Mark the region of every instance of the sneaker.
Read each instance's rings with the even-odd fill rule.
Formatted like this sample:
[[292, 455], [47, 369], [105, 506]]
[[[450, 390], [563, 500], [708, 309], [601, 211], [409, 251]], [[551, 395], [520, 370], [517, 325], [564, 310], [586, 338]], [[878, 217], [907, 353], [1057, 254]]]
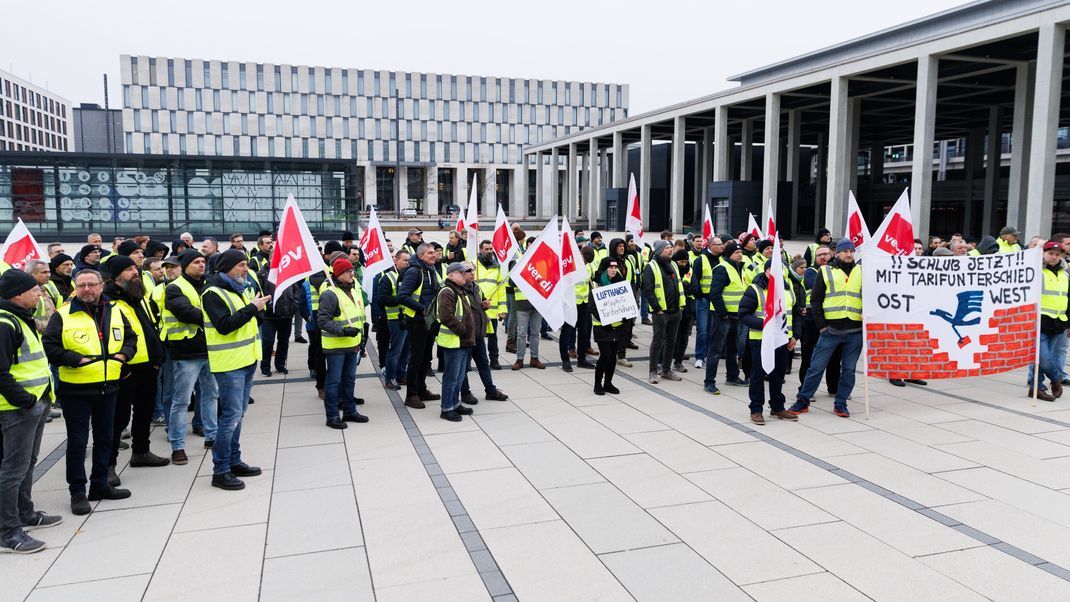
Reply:
[[657, 372], [650, 372], [648, 379], [649, 384], [658, 384], [659, 382], [659, 373]]
[[725, 380], [727, 384], [735, 386], [749, 386], [749, 382], [738, 377], [733, 378]]
[[846, 418], [850, 416], [846, 403], [835, 403], [834, 406], [834, 412], [837, 416], [841, 417]]
[[496, 389], [495, 391], [486, 395], [485, 399], [492, 401], [508, 401], [509, 397], [503, 392], [499, 389]]
[[668, 381], [681, 381], [682, 377], [678, 376], [676, 373], [670, 370], [671, 371], [666, 371], [661, 373], [661, 379]]
[[347, 414], [342, 416], [342, 420], [345, 422], [364, 423], [369, 422], [369, 417], [359, 413]]
[[76, 515], [85, 515], [91, 512], [92, 508], [88, 501], [86, 496], [83, 492], [79, 494], [72, 494], [71, 499], [71, 505], [72, 513]]
[[755, 424], [762, 426], [766, 424], [763, 415], [760, 413], [755, 413], [750, 415], [751, 422]]
[[785, 410], [773, 412], [772, 411], [771, 415], [777, 417], [778, 419], [792, 421], [798, 421], [797, 415], [791, 413]]
[[440, 418], [449, 421], [454, 422], [458, 422], [462, 421], [462, 416], [455, 409], [450, 411], [442, 411], [440, 414]]
[[24, 530], [38, 529], [51, 527], [62, 523], [62, 516], [56, 515], [50, 515], [40, 511], [36, 511], [29, 519], [22, 519], [21, 522]]
[[299, 337], [295, 337], [294, 342], [296, 343], [303, 344], [307, 344], [308, 340], [302, 337], [298, 336]]
[[349, 426], [339, 418], [334, 417], [326, 420], [326, 426], [330, 428], [340, 430], [345, 429]]
[[385, 389], [392, 390], [400, 390], [401, 386], [397, 382], [392, 379], [386, 381], [383, 385]]
[[230, 472], [218, 475], [213, 475], [211, 485], [218, 488], [226, 490], [242, 490], [245, 486], [244, 482], [239, 479], [233, 474]]
[[694, 363], [694, 367], [697, 369], [700, 369], [704, 367], [704, 360], [702, 359], [696, 359]]
[[462, 405], [458, 405], [454, 411], [463, 416], [468, 415], [472, 415], [475, 411], [470, 408], [466, 407]]
[[572, 373], [574, 370], [571, 364], [571, 362], [566, 359], [562, 363], [562, 370], [567, 373]]
[[117, 488], [113, 486], [110, 486], [104, 489], [94, 489], [90, 488], [88, 495], [88, 501], [111, 500], [117, 500], [129, 498], [132, 494], [129, 490]]
[[123, 440], [127, 440], [131, 439], [131, 434], [129, 429], [124, 429], [121, 435], [121, 439]]
[[616, 387], [610, 383], [604, 383], [602, 389], [607, 393], [616, 395], [620, 394], [620, 390]]
[[150, 452], [147, 452], [143, 454], [132, 454], [129, 465], [132, 467], [161, 467], [170, 464], [170, 460], [166, 458], [158, 456]]
[[491, 370], [493, 370], [498, 371], [503, 369], [501, 365], [498, 360], [493, 360], [490, 362], [490, 366]]
[[152, 419], [151, 423], [156, 426], [166, 426], [166, 418], [162, 416], [157, 416]]
[[45, 543], [30, 536], [21, 529], [16, 529], [1, 538], [0, 539], [0, 552], [6, 553], [27, 554], [38, 552], [44, 549]]
[[186, 465], [188, 462], [188, 458], [184, 450], [178, 450], [172, 452], [171, 457], [171, 462], [176, 465]]
[[426, 406], [424, 402], [422, 401], [418, 395], [411, 395], [406, 398], [404, 405], [411, 408], [418, 409], [424, 409]]
[[214, 441], [212, 440], [205, 440], [204, 443], [204, 448], [207, 449], [213, 449], [214, 447]]
[[617, 365], [619, 366], [628, 368], [633, 367], [633, 363], [628, 360], [625, 358], [619, 358], [617, 361]]
[[797, 399], [795, 403], [789, 408], [788, 408], [787, 412], [796, 415], [803, 413], [807, 413], [809, 409], [810, 402], [802, 399]]
[[121, 479], [117, 474], [114, 466], [109, 466], [108, 471], [108, 475], [107, 479], [109, 486], [113, 487], [117, 487], [121, 485]]
[[595, 364], [585, 360], [582, 360], [577, 362], [576, 366], [580, 368], [589, 369], [595, 369], [596, 365]]
[[682, 373], [687, 373], [688, 369], [683, 366], [682, 362], [675, 362], [672, 367], [672, 371]]
[[704, 391], [709, 394], [714, 395], [720, 395], [721, 393], [719, 389], [714, 385], [708, 385], [704, 387]]
[[240, 477], [249, 477], [260, 476], [262, 473], [262, 468], [251, 466], [243, 462], [240, 463], [231, 465], [230, 474]]

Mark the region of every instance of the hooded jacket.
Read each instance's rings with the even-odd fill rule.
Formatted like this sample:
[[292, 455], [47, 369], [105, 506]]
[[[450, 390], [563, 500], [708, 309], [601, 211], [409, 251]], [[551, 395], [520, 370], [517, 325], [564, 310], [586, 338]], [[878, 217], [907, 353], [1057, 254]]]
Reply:
[[[645, 268], [642, 280], [642, 288], [643, 296], [649, 306], [652, 313], [664, 312], [670, 314], [677, 312], [681, 309], [677, 292], [678, 275], [673, 269], [673, 263], [671, 259], [667, 259], [659, 256], [654, 258]], [[655, 291], [656, 282], [653, 277], [653, 270], [661, 270], [661, 282], [663, 287], [666, 307], [661, 307], [657, 299]]]
[[[629, 271], [629, 266], [625, 259], [627, 255], [627, 244], [623, 238], [612, 238], [608, 247], [609, 258], [617, 260], [620, 272], [625, 279], [634, 281]], [[623, 246], [623, 250], [618, 254], [618, 245]]]
[[977, 251], [982, 255], [996, 254], [999, 250], [999, 245], [995, 237], [986, 234], [978, 243], [976, 247]]
[[[476, 346], [477, 330], [482, 322], [479, 314], [485, 315], [480, 306], [471, 306], [472, 298], [464, 288], [447, 279], [444, 285], [445, 292], [439, 295], [438, 309], [439, 329], [447, 329], [460, 337], [460, 347], [472, 347]], [[465, 302], [461, 299], [466, 299], [466, 305], [460, 318], [456, 314], [456, 304]]]
[[[158, 366], [162, 364], [164, 357], [164, 348], [151, 316], [147, 315], [143, 307], [140, 299], [134, 299], [112, 280], [104, 284], [104, 294], [109, 298], [116, 301], [124, 301], [133, 309], [140, 325], [148, 354], [149, 364], [153, 366]], [[150, 293], [146, 292], [146, 296]]]
[[[436, 266], [426, 264], [422, 259], [413, 254], [409, 268], [402, 273], [398, 286], [398, 301], [402, 305], [416, 311], [416, 317], [421, 319], [427, 307], [435, 297], [442, 285], [438, 276]], [[412, 298], [412, 293], [423, 283], [418, 300]]]

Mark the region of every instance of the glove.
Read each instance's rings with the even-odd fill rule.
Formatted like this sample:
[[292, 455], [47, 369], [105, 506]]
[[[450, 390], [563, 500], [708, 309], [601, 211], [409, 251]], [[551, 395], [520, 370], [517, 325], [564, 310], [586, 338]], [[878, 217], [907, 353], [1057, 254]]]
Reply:
[[361, 331], [357, 328], [353, 327], [345, 327], [342, 332], [343, 336], [349, 337], [353, 337], [359, 335]]

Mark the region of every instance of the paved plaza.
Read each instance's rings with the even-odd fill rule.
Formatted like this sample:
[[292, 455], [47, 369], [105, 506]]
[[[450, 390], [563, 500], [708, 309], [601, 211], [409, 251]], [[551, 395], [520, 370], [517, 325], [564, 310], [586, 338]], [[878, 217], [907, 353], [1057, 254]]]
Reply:
[[[683, 382], [647, 385], [645, 361], [618, 372], [619, 395], [594, 396], [591, 371], [532, 370], [494, 372], [511, 402], [479, 402], [474, 417], [455, 424], [438, 419], [438, 409], [410, 410], [374, 376], [373, 356], [361, 363], [357, 387], [372, 422], [341, 431], [325, 428], [321, 403], [305, 368], [305, 345], [293, 345], [289, 378], [259, 376], [242, 432], [243, 458], [266, 469], [239, 493], [210, 488], [211, 462], [194, 436], [188, 465], [120, 470], [130, 499], [99, 502], [88, 517], [72, 516], [64, 476], [62, 419], [48, 424], [35, 495], [39, 508], [64, 515], [62, 525], [34, 533], [49, 544], [44, 553], [0, 557], [2, 600], [465, 600], [1069, 600], [1070, 583], [1070, 401], [1035, 405], [1024, 396], [1023, 372], [901, 388], [870, 381], [871, 419], [865, 420], [860, 379], [849, 420], [834, 416], [824, 391], [797, 424], [773, 420], [762, 428], [750, 425], [743, 388], [727, 386], [718, 398], [701, 393], [701, 372], [691, 368]], [[155, 452], [168, 451], [162, 427], [152, 433]], [[638, 356], [644, 356], [651, 330], [641, 326]], [[799, 376], [792, 373], [785, 388], [793, 392]]]

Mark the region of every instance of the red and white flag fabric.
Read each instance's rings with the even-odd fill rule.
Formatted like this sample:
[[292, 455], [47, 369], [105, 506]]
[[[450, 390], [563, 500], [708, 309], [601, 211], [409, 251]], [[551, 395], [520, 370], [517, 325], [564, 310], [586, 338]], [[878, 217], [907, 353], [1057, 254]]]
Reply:
[[499, 203], [497, 210], [495, 225], [491, 239], [493, 249], [499, 265], [505, 265], [517, 254], [518, 246], [514, 236], [506, 214]]
[[908, 256], [913, 254], [914, 244], [914, 233], [911, 218], [911, 213], [908, 189], [905, 189], [874, 234], [872, 239], [874, 248], [891, 255]]
[[468, 234], [465, 256], [468, 261], [474, 262], [478, 254], [479, 240], [480, 236], [478, 214], [478, 198], [476, 188], [473, 186], [469, 200], [467, 214], [464, 225]]
[[[870, 233], [856, 200], [853, 192], [849, 191], [849, 200], [847, 221], [845, 237], [853, 242], [857, 252], [861, 252], [863, 248], [870, 239]], [[914, 248], [911, 243], [911, 250]]]
[[43, 256], [36, 241], [20, 217], [16, 224], [9, 234], [0, 250], [0, 259], [14, 269], [22, 270], [27, 262], [33, 259], [42, 260]]
[[791, 310], [787, 306], [785, 290], [784, 270], [780, 268], [778, 258], [782, 256], [780, 240], [777, 235], [773, 240], [773, 261], [774, 267], [770, 272], [765, 298], [764, 319], [761, 347], [761, 358], [763, 370], [767, 373], [772, 373], [775, 367], [775, 349], [787, 344], [789, 340], [787, 322], [787, 312]]
[[768, 203], [768, 208], [767, 223], [765, 235], [765, 239], [772, 240], [777, 238], [777, 231], [775, 223], [775, 210], [773, 201], [771, 198]]
[[561, 300], [563, 294], [572, 292], [572, 288], [562, 279], [561, 252], [561, 239], [555, 214], [548, 222], [543, 230], [527, 249], [510, 272], [510, 279], [552, 329], [559, 329], [564, 322], [564, 308]]
[[746, 233], [752, 234], [755, 238], [759, 240], [763, 238], [762, 232], [756, 220], [752, 214], [748, 212], [748, 229]]
[[714, 228], [708, 203], [703, 203], [704, 212], [703, 213], [702, 236], [706, 241], [708, 246], [710, 240], [714, 237]]
[[[465, 214], [465, 207], [458, 207], [457, 221], [455, 225], [454, 230], [460, 233], [466, 231]], [[473, 195], [475, 189], [474, 184], [472, 187]]]
[[564, 309], [566, 323], [575, 327], [578, 317], [575, 295], [567, 292], [574, 292], [575, 285], [582, 283], [588, 276], [586, 266], [575, 239], [574, 234], [567, 219], [563, 217], [561, 228], [561, 253], [562, 279], [566, 290], [561, 299]]
[[643, 228], [641, 206], [641, 202], [637, 190], [634, 174], [629, 174], [628, 202], [625, 226], [626, 233], [632, 234], [638, 244], [640, 244], [643, 234]]
[[269, 266], [268, 280], [276, 285], [276, 291], [272, 302], [274, 306], [280, 295], [293, 284], [310, 275], [324, 270], [326, 266], [298, 206], [291, 193], [287, 199], [277, 233], [276, 242]]
[[394, 261], [390, 255], [385, 235], [380, 225], [373, 206], [370, 213], [368, 226], [362, 234], [358, 244], [364, 256], [365, 266], [364, 264], [362, 287], [370, 298], [373, 293], [373, 282], [376, 275], [394, 267]]

